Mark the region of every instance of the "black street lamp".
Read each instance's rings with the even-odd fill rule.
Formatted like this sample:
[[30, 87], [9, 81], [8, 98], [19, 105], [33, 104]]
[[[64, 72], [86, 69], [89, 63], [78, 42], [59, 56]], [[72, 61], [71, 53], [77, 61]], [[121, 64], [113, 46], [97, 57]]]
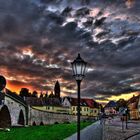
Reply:
[[78, 57], [71, 63], [72, 65], [73, 75], [76, 81], [77, 81], [78, 91], [78, 97], [77, 112], [77, 140], [80, 140], [80, 86], [81, 82], [85, 76], [86, 68], [87, 63], [80, 57], [80, 54], [78, 54]]

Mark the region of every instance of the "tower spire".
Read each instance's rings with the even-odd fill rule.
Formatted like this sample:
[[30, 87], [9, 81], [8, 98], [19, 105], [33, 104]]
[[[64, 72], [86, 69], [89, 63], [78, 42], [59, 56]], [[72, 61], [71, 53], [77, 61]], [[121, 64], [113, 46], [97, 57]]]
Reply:
[[58, 79], [55, 84], [54, 90], [55, 96], [56, 98], [60, 98], [60, 85]]

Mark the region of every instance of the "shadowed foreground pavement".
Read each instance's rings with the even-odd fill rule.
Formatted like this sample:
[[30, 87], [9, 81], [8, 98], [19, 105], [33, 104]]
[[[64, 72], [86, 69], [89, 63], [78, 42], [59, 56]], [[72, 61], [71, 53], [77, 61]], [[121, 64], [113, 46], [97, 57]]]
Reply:
[[140, 140], [140, 134], [135, 136], [134, 136], [128, 139], [129, 140]]
[[[102, 130], [102, 125], [100, 125], [99, 121], [95, 123], [94, 123], [91, 125], [82, 130], [81, 131], [81, 140], [102, 140], [103, 131]], [[65, 139], [66, 140], [77, 140], [77, 133], [75, 133], [75, 134]]]

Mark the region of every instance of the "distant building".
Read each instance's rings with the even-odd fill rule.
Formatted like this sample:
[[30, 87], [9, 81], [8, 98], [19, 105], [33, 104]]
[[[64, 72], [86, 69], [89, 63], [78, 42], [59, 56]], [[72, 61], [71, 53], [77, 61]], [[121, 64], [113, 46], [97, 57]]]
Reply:
[[[80, 100], [80, 109], [81, 107], [80, 111], [81, 115], [86, 116], [90, 116], [95, 117], [97, 118], [99, 114], [100, 110], [100, 105], [92, 99], [90, 99], [84, 98]], [[77, 98], [68, 97], [64, 97], [62, 104], [64, 107], [67, 107], [71, 108], [71, 114], [76, 115], [77, 115], [77, 102], [78, 102]]]
[[138, 102], [138, 107], [137, 105], [138, 110], [139, 120], [140, 118], [140, 94], [139, 96], [138, 99], [139, 97]]
[[90, 116], [98, 117], [99, 113], [101, 112], [101, 108], [100, 104], [95, 101], [92, 99], [84, 99], [89, 107], [90, 109]]
[[45, 98], [29, 97], [25, 97], [24, 99], [27, 104], [31, 106], [42, 106], [46, 105]]
[[[75, 98], [67, 97], [67, 102], [68, 100], [67, 105], [69, 102], [70, 106], [69, 106], [71, 109], [71, 114], [76, 115], [77, 115], [77, 106], [78, 102], [77, 98]], [[88, 104], [82, 99], [80, 101], [80, 111], [81, 115], [85, 115], [83, 116], [87, 115], [85, 116], [90, 116], [90, 113]], [[66, 99], [64, 99], [64, 103], [61, 104], [66, 104], [66, 100], [65, 102]]]
[[[68, 114], [77, 115], [77, 105], [78, 101], [77, 98], [68, 97], [64, 97], [63, 100], [60, 100], [61, 98], [54, 97], [50, 98], [44, 98], [46, 97], [41, 98], [33, 97], [25, 97], [25, 100], [28, 105], [32, 106], [32, 108], [40, 110], [49, 112], [56, 113]], [[98, 118], [98, 116], [101, 110], [100, 106], [101, 105], [92, 99], [91, 99], [84, 98], [80, 100], [80, 108], [81, 112], [80, 112], [82, 116], [87, 116], [91, 117]]]
[[46, 106], [61, 106], [61, 101], [57, 98], [46, 98], [45, 100]]
[[61, 105], [61, 101], [57, 98], [52, 97], [54, 98], [49, 98], [41, 97], [43, 98], [31, 97], [25, 97], [25, 100], [28, 105], [33, 106], [60, 106]]
[[114, 101], [110, 101], [105, 105], [104, 110], [105, 114], [108, 115], [116, 115], [117, 113], [116, 109], [117, 105], [118, 104]]
[[55, 83], [54, 92], [56, 98], [60, 98], [60, 85], [58, 81]]
[[133, 95], [133, 97], [129, 99], [127, 104], [128, 106], [130, 117], [130, 119], [139, 119], [140, 117], [140, 96], [139, 95], [137, 96]]
[[44, 104], [42, 106], [36, 105], [31, 106], [36, 109], [43, 110], [41, 111], [46, 111], [55, 113], [70, 114], [70, 108], [68, 107], [63, 107], [59, 98], [54, 97], [52, 98], [47, 98], [45, 99], [44, 97]]

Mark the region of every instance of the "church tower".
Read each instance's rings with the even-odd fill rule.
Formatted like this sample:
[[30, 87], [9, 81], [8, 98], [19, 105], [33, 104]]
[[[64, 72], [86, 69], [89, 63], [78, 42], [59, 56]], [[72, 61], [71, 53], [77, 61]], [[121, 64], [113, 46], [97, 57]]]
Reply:
[[55, 83], [54, 92], [56, 98], [60, 98], [60, 85], [58, 81]]

